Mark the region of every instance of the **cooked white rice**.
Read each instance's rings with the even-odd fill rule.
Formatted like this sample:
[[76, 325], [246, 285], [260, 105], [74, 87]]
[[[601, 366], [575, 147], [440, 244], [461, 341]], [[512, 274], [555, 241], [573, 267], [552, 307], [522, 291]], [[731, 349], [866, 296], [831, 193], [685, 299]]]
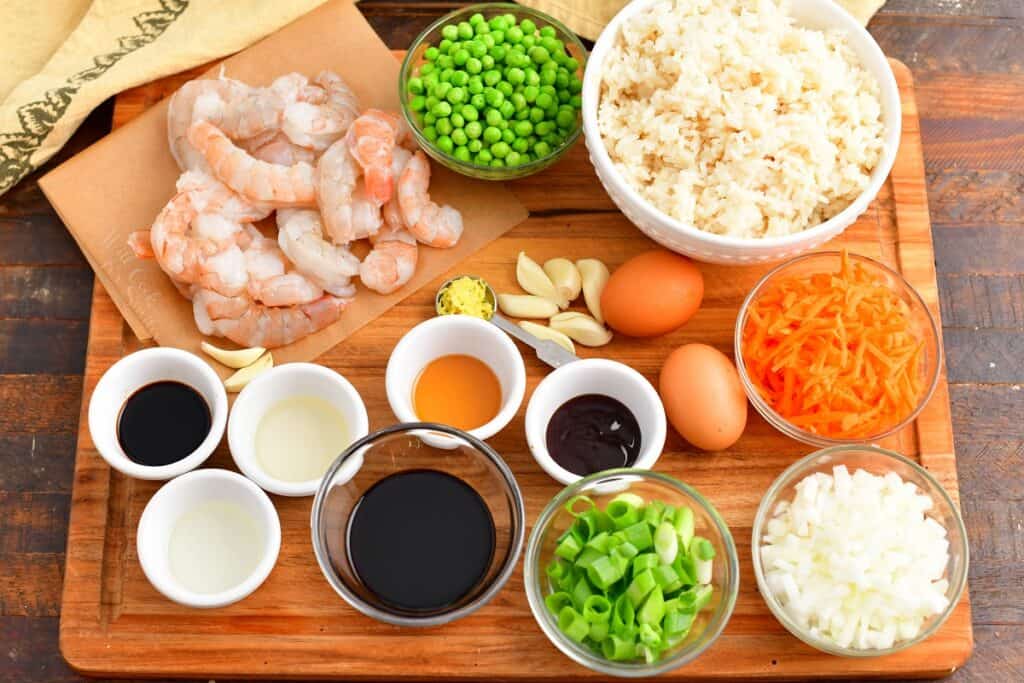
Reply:
[[605, 56], [598, 113], [599, 130], [611, 158], [625, 178], [641, 195], [670, 216], [712, 233], [751, 238], [792, 234], [816, 225], [842, 211], [866, 188], [871, 171], [879, 161], [883, 144], [878, 82], [864, 70], [840, 31], [824, 32], [796, 27], [788, 15], [788, 0], [665, 0], [625, 22], [614, 48]]

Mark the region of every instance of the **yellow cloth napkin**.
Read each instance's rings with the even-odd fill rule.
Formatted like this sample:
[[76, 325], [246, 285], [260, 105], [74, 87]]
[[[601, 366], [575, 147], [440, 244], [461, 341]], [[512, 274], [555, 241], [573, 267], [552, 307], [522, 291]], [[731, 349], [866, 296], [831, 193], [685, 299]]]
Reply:
[[0, 4], [0, 108], [0, 195], [58, 151], [94, 107], [122, 90], [237, 52], [321, 4], [323, 0], [91, 0], [3, 0]]
[[[583, 37], [595, 40], [606, 25], [624, 5], [628, 4], [628, 0], [519, 0], [520, 4], [526, 5], [547, 13], [562, 21], [571, 29]], [[884, 4], [886, 0], [835, 0], [862, 23], [866, 25], [875, 12]]]

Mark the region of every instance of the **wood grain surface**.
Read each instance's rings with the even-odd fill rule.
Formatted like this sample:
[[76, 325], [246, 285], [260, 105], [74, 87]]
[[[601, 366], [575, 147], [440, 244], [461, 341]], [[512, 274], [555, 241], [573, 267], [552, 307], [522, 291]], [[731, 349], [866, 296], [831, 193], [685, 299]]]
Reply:
[[[1024, 213], [1024, 112], [1024, 5], [1017, 0], [892, 0], [868, 26], [888, 54], [909, 64], [916, 81], [950, 382], [950, 394], [964, 513], [972, 543], [971, 589], [976, 649], [972, 660], [951, 679], [958, 681], [1024, 680], [1024, 485], [1019, 475], [1024, 448], [1019, 337], [1024, 319], [1024, 253], [1019, 236]], [[79, 681], [61, 659], [57, 649], [57, 628], [75, 443], [90, 302], [91, 272], [34, 183], [36, 174], [0, 198], [0, 563], [0, 681]], [[427, 22], [461, 3], [368, 1], [360, 6], [391, 47], [403, 48]], [[547, 194], [543, 210], [556, 212], [567, 224], [579, 214], [599, 224], [610, 207], [589, 206], [560, 183]], [[90, 116], [57, 161], [68, 157], [109, 131], [111, 102]]]

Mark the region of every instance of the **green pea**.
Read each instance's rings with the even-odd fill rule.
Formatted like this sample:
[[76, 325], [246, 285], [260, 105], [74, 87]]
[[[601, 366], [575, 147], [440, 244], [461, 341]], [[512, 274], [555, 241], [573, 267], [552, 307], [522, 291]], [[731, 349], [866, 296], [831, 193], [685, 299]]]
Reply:
[[521, 41], [524, 37], [524, 33], [521, 27], [513, 26], [506, 30], [506, 37], [509, 42], [513, 43], [517, 43]]
[[556, 52], [551, 53], [551, 61], [559, 66], [563, 66], [567, 61], [569, 57], [565, 52], [560, 50]]
[[540, 31], [540, 35], [543, 37], [556, 37], [556, 33], [555, 28], [549, 25], [541, 28]]
[[521, 162], [521, 154], [513, 149], [509, 151], [505, 159], [506, 165], [509, 166], [518, 166]]
[[528, 120], [530, 113], [528, 108], [524, 108], [515, 112], [514, 119], [518, 121]]
[[534, 160], [532, 156], [528, 153], [523, 152], [520, 157], [520, 165], [525, 165], [530, 163]]
[[553, 122], [544, 120], [536, 124], [534, 128], [536, 134], [542, 137], [550, 133], [555, 129], [555, 125]]
[[435, 124], [438, 133], [441, 135], [447, 136], [451, 134], [453, 127], [449, 118], [438, 118]]
[[497, 126], [500, 130], [504, 131], [505, 129], [509, 128], [510, 124], [507, 120], [502, 120]]
[[502, 16], [495, 16], [488, 22], [490, 27], [492, 31], [499, 30], [503, 30], [507, 28], [506, 22]]
[[451, 68], [454, 64], [452, 56], [443, 54], [438, 57], [435, 63], [438, 67], [442, 69]]
[[422, 131], [423, 136], [428, 140], [432, 142], [436, 140], [438, 136], [435, 126], [429, 126], [424, 127]]
[[471, 16], [469, 20], [469, 24], [474, 27], [480, 24], [485, 22], [485, 19], [481, 13], [476, 13]]
[[575, 73], [579, 68], [579, 61], [575, 58], [569, 57], [564, 64], [564, 67], [571, 73]]
[[450, 39], [445, 38], [441, 40], [438, 44], [439, 54], [447, 54], [454, 42]]
[[446, 39], [452, 41], [456, 40], [458, 37], [458, 30], [457, 26], [453, 24], [449, 24], [442, 28], [442, 36]]
[[546, 156], [550, 153], [551, 147], [545, 142], [541, 141], [536, 143], [533, 147], [534, 152], [537, 156], [539, 158]]
[[496, 88], [485, 89], [483, 94], [488, 105], [492, 107], [497, 107], [504, 101], [505, 97], [504, 93], [500, 90]]
[[429, 46], [424, 52], [424, 57], [426, 60], [431, 62], [435, 60], [440, 53], [439, 49], [434, 46]]
[[472, 95], [482, 93], [484, 89], [484, 85], [482, 77], [479, 75], [474, 75], [469, 78], [467, 85], [468, 92]]
[[571, 95], [569, 103], [574, 109], [581, 109], [582, 105], [582, 100], [581, 96], [577, 94], [578, 95]]
[[525, 81], [526, 85], [531, 85], [538, 86], [541, 82], [540, 74], [536, 70], [529, 66], [525, 71], [526, 75]]
[[555, 87], [550, 85], [542, 85], [539, 89], [539, 93], [545, 93], [551, 95], [553, 98], [557, 92]]
[[560, 52], [564, 53], [564, 45], [561, 41], [554, 37], [541, 37], [538, 44], [543, 47], [552, 55]]
[[496, 44], [500, 44], [505, 42], [505, 34], [504, 29], [494, 29], [491, 34], [494, 38]]
[[502, 131], [502, 142], [508, 145], [515, 141], [516, 137], [515, 134], [511, 128], [507, 128]]
[[557, 71], [559, 65], [556, 61], [552, 60], [541, 65], [541, 70], [553, 70]]
[[468, 82], [470, 75], [463, 71], [457, 71], [452, 74], [451, 79], [449, 79], [452, 84], [457, 87], [461, 87], [465, 86]]
[[452, 140], [449, 136], [445, 135], [440, 135], [437, 139], [435, 143], [440, 150], [445, 153], [450, 154], [453, 150], [454, 144]]
[[420, 66], [419, 73], [421, 77], [425, 77], [433, 73], [436, 68], [435, 64], [427, 63]]
[[525, 35], [532, 35], [536, 32], [537, 28], [535, 23], [528, 18], [523, 19], [519, 26]]
[[535, 102], [539, 94], [538, 86], [528, 86], [523, 89], [523, 94], [527, 102], [531, 104]]
[[512, 85], [518, 85], [524, 82], [525, 78], [525, 72], [521, 69], [517, 67], [511, 67], [505, 76]]
[[468, 104], [463, 106], [459, 111], [466, 121], [470, 122], [477, 121], [479, 115], [477, 109]]
[[551, 95], [545, 92], [540, 92], [536, 98], [536, 105], [542, 109], [546, 109], [550, 107], [554, 101]]
[[497, 142], [501, 139], [501, 130], [493, 126], [489, 126], [484, 129], [482, 137], [485, 143], [490, 144]]
[[483, 132], [482, 124], [478, 121], [474, 120], [467, 123], [464, 129], [467, 136], [468, 137], [475, 140], [481, 136]]
[[452, 112], [451, 104], [445, 101], [437, 103], [431, 110], [436, 116], [441, 117], [445, 117], [449, 116]]
[[504, 45], [496, 44], [486, 53], [496, 62], [501, 62], [505, 60], [507, 55], [507, 51]]
[[520, 44], [527, 50], [535, 46], [537, 42], [536, 36], [530, 35], [526, 35], [523, 39]]
[[563, 89], [567, 89], [569, 82], [569, 78], [568, 74], [564, 72], [561, 68], [556, 75], [555, 84], [556, 88]]
[[486, 109], [485, 116], [485, 121], [490, 126], [497, 126], [502, 122], [503, 118], [499, 110], [494, 108]]
[[509, 100], [505, 100], [498, 108], [501, 115], [505, 120], [511, 119], [515, 114], [516, 110], [513, 104]]
[[512, 95], [514, 91], [514, 87], [506, 81], [500, 81], [495, 87], [504, 97], [508, 97]]
[[510, 100], [514, 107], [517, 111], [528, 110], [528, 105], [524, 96], [521, 92], [516, 92], [511, 95]]
[[470, 99], [470, 105], [479, 110], [483, 109], [486, 105], [486, 101], [483, 93], [479, 93], [473, 95]]
[[501, 73], [496, 70], [489, 70], [483, 73], [483, 82], [488, 86], [493, 86], [497, 84], [501, 79]]
[[511, 13], [507, 13], [503, 15], [505, 19], [507, 27], [515, 26], [517, 19], [515, 15]]
[[[434, 69], [431, 73], [425, 74], [422, 78], [426, 92], [429, 94], [431, 90], [435, 87], [440, 80], [438, 72]], [[431, 64], [426, 66], [432, 66]]]
[[526, 152], [529, 148], [529, 144], [527, 139], [520, 137], [515, 140], [511, 145], [512, 149], [520, 153]]
[[465, 124], [465, 119], [461, 114], [457, 113], [453, 113], [449, 118], [450, 121], [453, 127], [456, 129], [462, 128]]
[[560, 110], [556, 118], [557, 125], [561, 128], [572, 129], [576, 124], [576, 119], [575, 112], [570, 112], [566, 110]]
[[432, 94], [427, 96], [425, 100], [425, 107], [427, 111], [431, 110], [440, 102], [439, 98]]
[[504, 159], [511, 150], [508, 144], [502, 141], [493, 144], [490, 149], [494, 157], [498, 159]]
[[470, 57], [469, 51], [461, 47], [460, 49], [456, 51], [452, 58], [455, 65], [458, 66], [464, 66]]
[[469, 150], [464, 146], [459, 146], [454, 149], [453, 155], [457, 160], [461, 161], [466, 162], [470, 161], [471, 157]]
[[468, 93], [463, 87], [453, 87], [448, 92], [446, 96], [447, 101], [453, 104], [461, 104], [468, 99]]
[[423, 115], [423, 121], [424, 125], [432, 125], [436, 122], [437, 118], [432, 112], [428, 112]]
[[422, 94], [424, 92], [424, 88], [422, 79], [418, 77], [413, 77], [408, 80], [407, 87], [408, 90], [411, 94], [418, 95]]
[[495, 158], [491, 161], [490, 166], [493, 168], [501, 168], [506, 166], [503, 160]]
[[493, 157], [488, 149], [481, 149], [477, 155], [475, 161], [481, 164], [486, 165], [492, 161]]
[[461, 145], [465, 145], [468, 141], [468, 137], [465, 131], [461, 128], [457, 128], [451, 132], [451, 138], [454, 144], [461, 146]]
[[544, 85], [554, 85], [557, 77], [556, 71], [552, 69], [545, 69], [540, 72], [539, 77], [539, 82]]
[[478, 39], [469, 42], [468, 47], [471, 56], [479, 59], [488, 53], [488, 46], [482, 41]]
[[458, 24], [457, 31], [458, 37], [464, 40], [468, 39], [473, 37], [474, 33], [472, 27], [468, 22], [461, 22]]
[[416, 95], [410, 99], [409, 106], [412, 111], [423, 111], [425, 108], [425, 104], [426, 98], [421, 95]]
[[576, 76], [572, 76], [569, 81], [568, 88], [571, 94], [575, 94], [581, 92], [582, 88], [582, 81], [578, 78]]
[[518, 121], [514, 126], [514, 131], [517, 136], [526, 137], [530, 135], [533, 131], [533, 125], [529, 121], [523, 120], [525, 121]]
[[564, 104], [568, 104], [571, 98], [571, 94], [566, 90], [559, 90], [558, 95], [557, 95], [559, 103]]
[[447, 67], [440, 71], [438, 78], [439, 78], [439, 82], [443, 82], [450, 83], [452, 78], [456, 72], [453, 68]]
[[481, 37], [486, 34], [489, 34], [491, 29], [485, 21], [478, 24], [474, 27], [475, 34], [479, 37]]
[[494, 39], [492, 34], [487, 33], [480, 36], [481, 42], [489, 49], [493, 48], [496, 43]]
[[495, 60], [492, 56], [488, 54], [481, 58], [481, 62], [483, 69], [487, 70], [495, 68]]
[[468, 151], [474, 154], [478, 153], [483, 148], [483, 144], [481, 140], [477, 139], [470, 139], [467, 145]]

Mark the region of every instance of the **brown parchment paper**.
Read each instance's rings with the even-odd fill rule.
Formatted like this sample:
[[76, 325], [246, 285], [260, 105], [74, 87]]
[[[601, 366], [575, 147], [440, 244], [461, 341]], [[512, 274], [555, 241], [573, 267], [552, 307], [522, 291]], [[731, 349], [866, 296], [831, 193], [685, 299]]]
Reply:
[[[193, 320], [190, 302], [184, 300], [154, 261], [137, 260], [125, 242], [130, 232], [147, 227], [172, 194], [179, 171], [166, 145], [166, 100], [41, 178], [40, 186], [83, 251], [100, 280], [139, 339], [154, 339], [161, 345], [197, 351], [202, 340]], [[399, 63], [350, 0], [333, 0], [223, 62], [226, 75], [257, 85], [269, 84], [279, 74], [297, 70], [310, 76], [327, 67], [339, 73], [355, 90], [363, 106], [398, 110]], [[440, 202], [452, 204], [464, 214], [465, 231], [459, 244], [451, 249], [433, 249], [421, 245], [417, 270], [411, 281], [393, 295], [380, 295], [359, 286], [359, 293], [337, 323], [309, 337], [274, 351], [276, 362], [312, 360], [391, 308], [398, 302], [527, 218], [526, 208], [501, 185], [462, 177], [432, 163], [431, 195]]]

